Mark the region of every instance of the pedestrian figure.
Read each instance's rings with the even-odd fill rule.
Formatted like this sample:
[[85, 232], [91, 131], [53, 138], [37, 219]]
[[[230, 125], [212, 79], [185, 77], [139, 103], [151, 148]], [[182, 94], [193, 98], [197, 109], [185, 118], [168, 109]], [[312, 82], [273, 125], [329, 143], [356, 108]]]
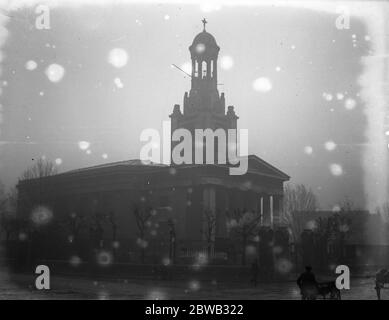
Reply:
[[318, 288], [314, 273], [312, 271], [312, 267], [310, 266], [306, 266], [305, 268], [305, 272], [304, 272], [298, 277], [297, 281], [297, 285], [299, 286], [303, 301], [304, 300], [312, 300], [316, 299], [316, 296], [318, 292]]
[[255, 288], [257, 285], [258, 272], [259, 270], [258, 261], [259, 260], [255, 259], [252, 264], [251, 267], [251, 271], [252, 277], [251, 282], [254, 286]]

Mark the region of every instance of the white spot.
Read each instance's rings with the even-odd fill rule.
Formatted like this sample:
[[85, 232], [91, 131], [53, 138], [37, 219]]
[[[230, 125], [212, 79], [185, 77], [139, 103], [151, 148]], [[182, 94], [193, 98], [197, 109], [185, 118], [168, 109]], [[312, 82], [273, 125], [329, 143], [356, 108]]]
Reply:
[[344, 94], [342, 93], [337, 93], [336, 96], [338, 100], [343, 100], [344, 96]]
[[36, 69], [37, 67], [37, 63], [35, 61], [31, 60], [30, 60], [26, 62], [25, 67], [27, 70], [31, 71]]
[[98, 295], [98, 299], [101, 300], [109, 300], [109, 294], [108, 292], [103, 290], [104, 291], [99, 291]]
[[107, 153], [103, 153], [105, 154], [102, 154], [102, 158], [105, 159], [109, 158], [108, 157]]
[[327, 101], [332, 101], [333, 97], [334, 96], [330, 93], [328, 93], [324, 92], [322, 96], [323, 96], [323, 98]]
[[352, 36], [353, 39], [356, 39], [356, 35], [354, 33]]
[[234, 64], [234, 62], [231, 56], [224, 56], [220, 58], [222, 59], [220, 61], [221, 65], [221, 68], [225, 70], [228, 70], [232, 68]]
[[57, 64], [50, 64], [46, 69], [45, 73], [49, 80], [56, 83], [57, 82], [61, 81], [65, 73], [65, 70], [61, 65]]
[[195, 49], [198, 54], [202, 54], [205, 50], [206, 48], [204, 44], [202, 43], [198, 43], [200, 44], [197, 44]]
[[364, 41], [370, 41], [370, 39], [371, 39], [369, 35], [365, 35], [364, 39], [366, 40]]
[[90, 142], [86, 141], [80, 141], [79, 140], [78, 145], [81, 150], [87, 150], [90, 146]]
[[257, 78], [253, 83], [253, 86], [254, 90], [261, 92], [268, 92], [272, 89], [272, 85], [271, 81], [267, 78], [263, 77], [259, 77], [261, 78]]
[[148, 293], [146, 299], [147, 300], [166, 300], [167, 298], [165, 293], [160, 290], [156, 289], [158, 290], [153, 290]]
[[293, 44], [291, 47], [292, 50], [295, 50], [296, 48], [295, 44], [294, 46]]
[[53, 216], [53, 214], [51, 210], [48, 207], [44, 206], [37, 206], [32, 212], [31, 218], [34, 224], [35, 223], [37, 225], [45, 225], [45, 224], [49, 223]]
[[169, 20], [170, 18], [170, 17], [167, 13], [164, 17], [165, 20]]
[[40, 96], [44, 96], [44, 92], [42, 91], [40, 92], [39, 93]]
[[87, 151], [86, 149], [86, 154], [90, 155], [91, 154], [91, 150], [89, 148]]
[[275, 264], [276, 269], [279, 273], [284, 274], [285, 274], [289, 273], [292, 269], [293, 265], [288, 259], [282, 258], [278, 260], [277, 260]]
[[71, 266], [76, 267], [80, 265], [81, 264], [81, 260], [80, 257], [76, 256], [73, 256], [71, 257], [69, 262]]
[[341, 210], [340, 206], [339, 205], [335, 205], [332, 209], [333, 212], [340, 212]]
[[190, 282], [189, 285], [189, 289], [193, 291], [196, 291], [200, 289], [200, 283], [198, 281], [194, 280]]
[[108, 62], [117, 68], [121, 68], [125, 66], [127, 64], [128, 60], [128, 55], [126, 51], [124, 49], [120, 48], [115, 48], [111, 50], [108, 55]]
[[389, 136], [389, 130], [384, 133], [388, 136]]
[[163, 257], [162, 264], [165, 266], [169, 266], [171, 264], [171, 260], [167, 257], [165, 257], [164, 259]]
[[20, 234], [19, 232], [18, 239], [21, 241], [25, 241], [27, 238], [27, 234], [23, 232], [21, 232]]
[[148, 246], [148, 242], [146, 240], [139, 238], [138, 237], [137, 241], [136, 241], [138, 246], [142, 248], [147, 248]]
[[282, 71], [281, 70], [281, 67], [279, 66], [278, 66], [274, 69], [278, 72]]
[[61, 158], [59, 158], [55, 159], [56, 166], [57, 165], [61, 165], [63, 161], [62, 160]]
[[185, 73], [186, 73], [190, 75], [192, 72], [192, 66], [191, 62], [187, 62], [185, 63], [181, 66], [181, 68]]
[[317, 224], [315, 220], [311, 220], [307, 222], [306, 225], [306, 229], [313, 230], [315, 230], [317, 228]]
[[343, 170], [341, 165], [339, 164], [335, 164], [335, 163], [330, 165], [330, 169], [331, 173], [335, 176], [339, 176], [343, 174]]
[[304, 152], [309, 155], [311, 155], [313, 152], [313, 148], [310, 146], [305, 146], [304, 148]]
[[102, 251], [97, 254], [97, 261], [99, 265], [103, 266], [107, 266], [111, 264], [113, 260], [112, 254], [106, 251]]
[[326, 141], [324, 145], [326, 150], [328, 151], [332, 151], [336, 149], [337, 145], [334, 141]]
[[248, 245], [247, 247], [246, 245], [245, 252], [246, 250], [246, 255], [255, 255], [257, 254], [257, 250], [255, 246], [253, 245]]
[[119, 88], [123, 88], [124, 86], [120, 78], [116, 77], [114, 80], [115, 85]]
[[349, 98], [345, 100], [345, 107], [347, 110], [351, 110], [355, 108], [356, 105], [356, 101], [353, 99], [351, 98]]

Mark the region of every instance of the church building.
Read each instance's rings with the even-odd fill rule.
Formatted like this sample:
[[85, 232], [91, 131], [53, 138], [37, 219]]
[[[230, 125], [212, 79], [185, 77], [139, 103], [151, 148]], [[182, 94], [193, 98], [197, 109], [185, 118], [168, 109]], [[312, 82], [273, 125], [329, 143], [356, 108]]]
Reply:
[[[27, 218], [37, 206], [43, 206], [50, 209], [54, 218], [61, 221], [78, 217], [88, 225], [82, 232], [86, 238], [91, 229], [101, 228], [102, 246], [106, 246], [113, 241], [120, 244], [117, 249], [127, 252], [136, 252], [136, 248], [140, 246], [151, 248], [153, 244], [157, 251], [172, 250], [170, 242], [174, 241], [175, 257], [186, 256], [205, 247], [207, 222], [210, 213], [214, 218], [215, 226], [212, 232], [213, 252], [224, 251], [219, 245], [229, 238], [227, 225], [228, 215], [236, 210], [248, 210], [259, 216], [261, 225], [276, 228], [278, 224], [283, 200], [283, 184], [290, 179], [288, 175], [255, 155], [248, 155], [248, 171], [242, 175], [229, 175], [230, 164], [219, 164], [215, 154], [215, 164], [164, 164], [148, 163], [138, 160], [127, 160], [74, 170], [42, 178], [20, 181], [18, 185], [19, 198], [18, 203], [19, 214]], [[213, 35], [206, 31], [204, 22], [204, 29], [194, 39], [189, 48], [192, 62], [191, 85], [189, 92], [185, 92], [182, 107], [176, 103], [170, 116], [172, 133], [177, 129], [187, 129], [194, 135], [194, 129], [237, 129], [238, 117], [233, 106], [226, 106], [225, 95], [218, 90], [218, 55], [220, 49]], [[171, 141], [172, 150], [179, 142]], [[215, 149], [219, 146], [215, 142]]]

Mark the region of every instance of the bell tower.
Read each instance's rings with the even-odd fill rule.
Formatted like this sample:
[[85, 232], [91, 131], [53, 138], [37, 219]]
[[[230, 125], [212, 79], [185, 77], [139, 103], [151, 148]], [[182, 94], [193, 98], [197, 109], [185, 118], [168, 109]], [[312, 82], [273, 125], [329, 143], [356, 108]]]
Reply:
[[191, 90], [189, 95], [195, 95], [196, 93], [200, 93], [205, 96], [205, 95], [212, 96], [212, 98], [218, 97], [217, 82], [217, 64], [218, 54], [220, 49], [212, 35], [206, 32], [205, 26], [207, 22], [204, 18], [203, 21], [203, 32], [197, 35], [189, 49], [191, 55], [192, 65]]
[[[191, 78], [191, 87], [189, 93], [185, 92], [183, 100], [183, 111], [178, 104], [174, 105], [173, 113], [170, 115], [171, 121], [171, 129], [172, 135], [175, 129], [183, 128], [190, 131], [194, 140], [195, 134], [194, 129], [213, 129], [211, 130], [223, 129], [227, 135], [227, 129], [237, 129], [237, 118], [233, 106], [228, 106], [227, 113], [225, 106], [225, 98], [224, 93], [219, 94], [218, 87], [218, 75], [217, 64], [220, 48], [217, 44], [214, 36], [206, 31], [207, 20], [203, 19], [203, 31], [196, 35], [192, 43], [189, 47], [192, 65]], [[192, 163], [195, 163], [195, 142], [193, 139], [192, 144]], [[215, 158], [217, 161], [217, 148], [219, 141], [215, 141]], [[180, 142], [175, 141], [171, 141], [171, 149]], [[203, 153], [205, 158], [205, 151]]]

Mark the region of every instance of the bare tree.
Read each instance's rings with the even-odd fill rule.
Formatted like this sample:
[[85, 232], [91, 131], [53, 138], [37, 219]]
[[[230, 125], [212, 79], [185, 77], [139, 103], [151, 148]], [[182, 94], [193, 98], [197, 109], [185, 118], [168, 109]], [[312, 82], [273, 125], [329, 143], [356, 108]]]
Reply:
[[4, 212], [6, 209], [7, 200], [7, 196], [4, 185], [3, 185], [1, 181], [0, 182], [0, 212]]
[[117, 227], [118, 229], [116, 217], [114, 211], [110, 211], [108, 215], [108, 220], [110, 225], [112, 229], [112, 237], [114, 243], [117, 239]]
[[238, 209], [231, 214], [227, 212], [228, 221], [227, 226], [229, 230], [232, 235], [237, 237], [241, 242], [243, 251], [242, 252], [242, 265], [246, 265], [246, 248], [249, 240], [257, 235], [261, 217], [253, 212], [250, 212], [244, 209], [243, 211]]
[[71, 236], [72, 242], [76, 245], [78, 244], [79, 240], [79, 236], [83, 229], [86, 228], [87, 223], [85, 217], [79, 215], [75, 213], [71, 213], [70, 215], [65, 218], [65, 226], [69, 231]]
[[207, 208], [204, 212], [204, 219], [203, 234], [207, 244], [207, 253], [208, 257], [210, 257], [214, 246], [216, 227], [216, 217], [215, 213], [211, 210]]
[[139, 238], [137, 242], [140, 247], [141, 251], [141, 262], [144, 263], [145, 255], [145, 250], [147, 246], [147, 242], [145, 238], [146, 231], [151, 222], [152, 217], [155, 215], [156, 211], [151, 208], [144, 209], [136, 205], [134, 205], [133, 212], [138, 230], [139, 234]]
[[0, 181], [0, 225], [1, 229], [5, 232], [6, 236], [6, 240], [9, 240], [12, 234], [18, 231], [18, 221], [16, 216], [16, 212], [17, 192], [16, 188], [11, 188], [7, 194], [4, 187]]
[[290, 229], [295, 242], [298, 241], [301, 234], [305, 227], [304, 224], [304, 217], [296, 213], [301, 212], [310, 212], [314, 211], [318, 208], [318, 204], [316, 196], [311, 189], [308, 189], [302, 184], [298, 185], [286, 185], [284, 189], [284, 201], [283, 210], [282, 214], [281, 219]]
[[34, 165], [26, 169], [22, 174], [20, 178], [20, 180], [26, 180], [45, 177], [53, 175], [57, 173], [57, 169], [56, 165], [52, 162], [48, 160], [41, 158], [34, 164]]
[[381, 215], [384, 221], [388, 223], [389, 221], [389, 201], [382, 204], [382, 205], [377, 207], [376, 209], [376, 213]]

